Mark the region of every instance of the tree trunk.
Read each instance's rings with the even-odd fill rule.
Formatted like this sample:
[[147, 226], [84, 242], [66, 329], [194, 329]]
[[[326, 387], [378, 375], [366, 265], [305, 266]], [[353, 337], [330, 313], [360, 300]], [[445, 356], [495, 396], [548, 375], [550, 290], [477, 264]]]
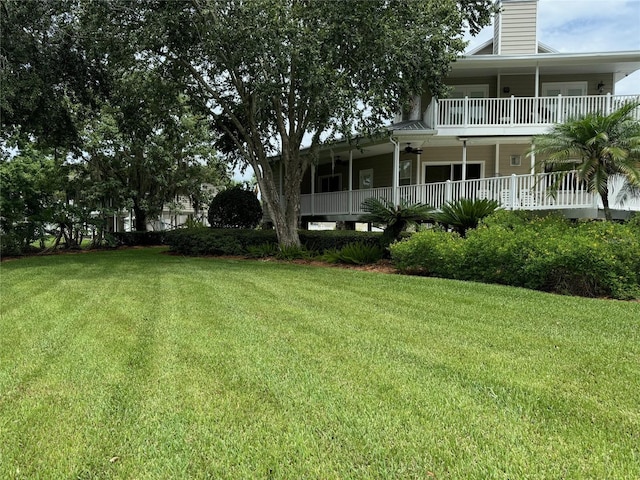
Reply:
[[273, 223], [277, 236], [279, 245], [287, 247], [298, 247], [301, 245], [298, 233], [298, 225], [300, 206], [300, 181], [296, 186], [293, 181], [289, 183], [285, 182], [281, 199], [279, 193], [272, 171], [266, 172], [257, 176], [263, 200], [267, 208], [267, 211]]
[[147, 218], [146, 211], [138, 206], [134, 204], [134, 208], [133, 206], [135, 220], [134, 224], [135, 228], [135, 231], [142, 231], [147, 232]]
[[608, 196], [608, 192], [603, 195], [602, 193], [601, 196], [602, 201], [603, 205], [603, 208], [605, 216], [605, 218], [608, 222], [612, 220], [612, 215], [610, 210]]

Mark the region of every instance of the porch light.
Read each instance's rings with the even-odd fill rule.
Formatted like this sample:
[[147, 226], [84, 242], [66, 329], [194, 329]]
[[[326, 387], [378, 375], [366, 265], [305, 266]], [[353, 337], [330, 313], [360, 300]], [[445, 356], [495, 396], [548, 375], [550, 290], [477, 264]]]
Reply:
[[599, 94], [602, 94], [604, 92], [604, 88], [605, 84], [603, 81], [600, 81], [597, 86], [597, 90]]

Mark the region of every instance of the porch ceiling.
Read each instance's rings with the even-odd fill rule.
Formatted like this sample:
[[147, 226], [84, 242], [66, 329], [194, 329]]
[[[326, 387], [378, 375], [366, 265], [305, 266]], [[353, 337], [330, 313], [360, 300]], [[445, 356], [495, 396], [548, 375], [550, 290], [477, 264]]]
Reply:
[[[417, 148], [442, 147], [462, 147], [462, 142], [461, 138], [453, 136], [436, 136], [418, 131], [404, 132], [402, 136], [396, 136], [394, 131], [394, 137], [400, 144], [401, 152], [410, 142], [412, 147]], [[475, 137], [466, 135], [467, 146], [480, 145], [487, 145], [528, 144], [531, 140], [531, 136], [479, 136]], [[392, 155], [394, 150], [394, 145], [388, 139], [379, 143], [366, 145], [361, 149], [353, 149], [353, 160], [386, 154]], [[331, 158], [339, 155], [342, 161], [349, 159], [349, 149], [336, 147], [330, 151], [323, 151], [320, 156], [320, 164], [326, 164], [331, 162]]]
[[535, 73], [537, 65], [541, 75], [561, 74], [614, 73], [616, 81], [640, 69], [640, 51], [570, 54], [555, 53], [511, 56], [491, 55], [476, 55], [459, 58], [452, 66], [450, 78], [507, 74], [526, 74]]

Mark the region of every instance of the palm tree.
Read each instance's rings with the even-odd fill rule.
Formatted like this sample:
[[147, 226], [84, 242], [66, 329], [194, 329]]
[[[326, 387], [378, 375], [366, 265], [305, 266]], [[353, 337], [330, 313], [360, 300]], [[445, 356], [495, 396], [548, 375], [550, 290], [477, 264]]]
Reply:
[[576, 170], [578, 179], [585, 183], [590, 193], [598, 193], [602, 201], [606, 220], [611, 220], [608, 184], [609, 177], [620, 174], [625, 178], [627, 186], [625, 192], [637, 192], [640, 185], [640, 122], [634, 118], [633, 113], [640, 103], [636, 101], [626, 104], [609, 115], [593, 113], [555, 125], [550, 133], [536, 136], [531, 152], [544, 158], [541, 163], [546, 170], [566, 172], [551, 188], [556, 190], [560, 187], [565, 176], [570, 170]]

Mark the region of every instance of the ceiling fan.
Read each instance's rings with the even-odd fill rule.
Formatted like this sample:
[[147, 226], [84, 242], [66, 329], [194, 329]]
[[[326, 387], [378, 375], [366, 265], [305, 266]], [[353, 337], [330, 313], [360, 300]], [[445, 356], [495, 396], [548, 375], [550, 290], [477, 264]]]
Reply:
[[416, 154], [418, 155], [422, 154], [423, 150], [424, 149], [419, 148], [415, 148], [411, 147], [411, 143], [407, 143], [407, 147], [404, 148], [405, 153], [410, 154]]

